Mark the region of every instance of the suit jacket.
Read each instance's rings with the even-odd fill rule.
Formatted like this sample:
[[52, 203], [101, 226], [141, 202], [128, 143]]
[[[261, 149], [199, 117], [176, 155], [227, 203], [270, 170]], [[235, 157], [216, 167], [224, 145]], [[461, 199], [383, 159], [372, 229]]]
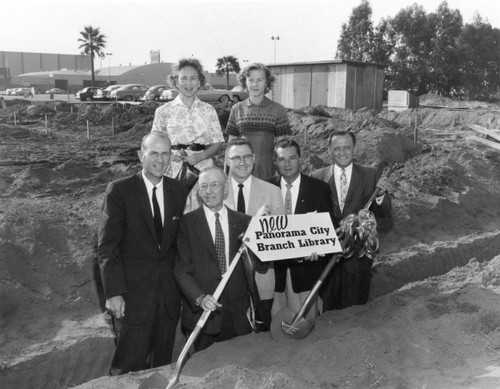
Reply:
[[[182, 292], [184, 300], [181, 316], [182, 323], [188, 330], [193, 330], [203, 311], [196, 304], [196, 299], [203, 294], [213, 294], [221, 280], [222, 276], [217, 259], [215, 247], [206, 217], [202, 206], [182, 217], [177, 242], [179, 254], [175, 266], [175, 275]], [[247, 282], [243, 261], [240, 259], [221, 296], [222, 309], [230, 310], [236, 335], [240, 335], [248, 332], [249, 325], [246, 315], [249, 304], [249, 298]], [[238, 236], [245, 231], [252, 217], [228, 209], [229, 237], [229, 260], [232, 261], [240, 246]], [[218, 310], [211, 314], [204, 328], [205, 334], [215, 334], [221, 332], [222, 311]]]
[[[324, 266], [323, 261], [319, 260], [314, 262], [308, 261], [299, 262], [293, 260], [276, 261], [274, 264], [276, 279], [276, 292], [284, 292], [286, 283], [286, 271], [289, 267], [292, 283], [293, 292], [298, 293], [311, 290], [318, 279]], [[311, 212], [329, 212], [332, 217], [333, 213], [333, 207], [330, 188], [328, 184], [318, 179], [313, 178], [301, 173], [301, 178], [296, 205], [293, 214], [303, 214]], [[281, 183], [281, 176], [277, 175], [267, 180], [271, 183], [279, 187]]]
[[160, 248], [155, 231], [152, 211], [142, 173], [138, 173], [132, 176], [112, 182], [108, 185], [102, 209], [98, 231], [98, 259], [106, 298], [123, 295], [125, 302], [125, 316], [122, 320], [137, 324], [143, 323], [154, 314], [159, 291], [164, 294], [167, 304], [167, 313], [171, 319], [179, 318], [180, 309], [180, 294], [174, 278], [173, 269], [176, 253], [175, 239], [180, 219], [184, 210], [187, 194], [185, 187], [177, 181], [167, 177], [163, 177], [164, 217], [163, 235]]
[[[356, 213], [363, 208], [370, 198], [376, 188], [376, 185], [381, 174], [374, 168], [354, 163], [352, 173], [351, 179], [343, 211], [340, 210], [333, 171], [333, 165], [312, 172], [311, 176], [326, 182], [330, 185], [334, 210], [334, 222], [337, 226], [343, 218], [349, 214]], [[391, 208], [391, 199], [387, 192], [381, 205], [376, 204], [375, 200], [369, 209], [378, 217], [389, 216]]]
[[[264, 204], [268, 204], [271, 214], [274, 215], [285, 214], [285, 209], [280, 190], [275, 186], [254, 176], [252, 178], [252, 183], [250, 191], [249, 202], [247, 209], [247, 214], [253, 216], [256, 214], [260, 207]], [[231, 183], [229, 180], [229, 191], [225, 203], [231, 210], [236, 210], [237, 198], [233, 192]]]
[[[337, 228], [342, 219], [349, 214], [356, 213], [364, 207], [376, 189], [376, 185], [381, 174], [374, 168], [353, 163], [352, 175], [347, 194], [346, 201], [343, 211], [340, 210], [333, 172], [333, 165], [312, 172], [311, 176], [322, 180], [326, 182], [330, 185], [334, 210], [334, 223]], [[382, 202], [379, 206], [374, 200], [370, 208], [377, 218], [385, 217], [390, 215], [391, 207], [391, 202], [390, 195], [386, 193]], [[373, 261], [350, 260], [346, 262], [346, 268], [349, 272], [353, 273], [369, 271]]]

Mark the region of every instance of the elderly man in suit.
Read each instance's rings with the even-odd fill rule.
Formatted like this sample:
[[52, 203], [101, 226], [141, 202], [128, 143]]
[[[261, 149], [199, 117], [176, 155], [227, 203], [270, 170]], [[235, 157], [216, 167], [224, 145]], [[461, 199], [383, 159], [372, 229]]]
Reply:
[[[246, 138], [234, 138], [228, 144], [226, 150], [226, 162], [229, 167], [229, 188], [226, 203], [228, 207], [254, 217], [261, 207], [265, 207], [268, 215], [285, 214], [284, 205], [280, 190], [275, 186], [252, 175], [255, 157], [251, 143]], [[255, 275], [255, 279], [260, 299], [260, 303], [257, 309], [258, 319], [261, 323], [260, 330], [268, 330], [271, 322], [271, 311], [274, 297], [275, 279], [273, 264], [269, 263], [259, 268]]]
[[[300, 172], [301, 160], [300, 146], [294, 140], [286, 138], [279, 141], [274, 147], [274, 158], [276, 167], [279, 174], [269, 179], [269, 182], [279, 187], [285, 204], [286, 214], [303, 214], [313, 212], [328, 212], [333, 215], [333, 207], [330, 188], [328, 184], [323, 181], [308, 176]], [[274, 263], [276, 281], [274, 302], [272, 313], [276, 313], [286, 305], [293, 312], [298, 312], [320, 275], [324, 265], [322, 261], [318, 261], [317, 253], [311, 253], [310, 257], [279, 261]], [[319, 312], [319, 300], [311, 305], [305, 316], [309, 319], [314, 318]]]
[[107, 189], [100, 218], [98, 233], [98, 258], [106, 300], [106, 306], [112, 315], [112, 321], [116, 336], [116, 347], [110, 370], [112, 376], [164, 365], [171, 363], [176, 328], [180, 313], [181, 297], [174, 276], [173, 268], [176, 254], [175, 241], [180, 217], [183, 212], [187, 195], [187, 189], [177, 181], [163, 176], [170, 163], [171, 144], [168, 137], [162, 134], [154, 133], [145, 136], [138, 154], [143, 168], [138, 174], [111, 182]]
[[[335, 131], [330, 134], [328, 141], [333, 162], [333, 165], [314, 171], [311, 175], [326, 182], [330, 185], [334, 210], [334, 222], [337, 226], [343, 218], [349, 214], [355, 214], [364, 207], [377, 187], [381, 189], [379, 194], [373, 203], [370, 209], [376, 217], [385, 217], [390, 216], [391, 206], [391, 200], [387, 190], [390, 184], [386, 177], [380, 177], [380, 173], [374, 168], [353, 163], [356, 140], [354, 133], [346, 131]], [[366, 256], [358, 259], [345, 260], [336, 266], [330, 276], [322, 295], [324, 303], [324, 310], [345, 308], [353, 305], [364, 304], [368, 301], [371, 279], [371, 268], [374, 261]]]
[[186, 335], [193, 331], [204, 309], [213, 311], [201, 333], [194, 343], [195, 351], [203, 350], [215, 342], [227, 340], [251, 332], [251, 327], [246, 315], [250, 304], [248, 284], [242, 260], [237, 264], [218, 302], [213, 296], [214, 292], [239, 248], [239, 235], [245, 232], [252, 217], [230, 210], [222, 203], [228, 192], [228, 184], [225, 173], [217, 167], [205, 168], [200, 174], [198, 194], [204, 204], [199, 208], [185, 215], [181, 221], [177, 242], [179, 254], [175, 267], [175, 274], [184, 297], [181, 319], [183, 330]]

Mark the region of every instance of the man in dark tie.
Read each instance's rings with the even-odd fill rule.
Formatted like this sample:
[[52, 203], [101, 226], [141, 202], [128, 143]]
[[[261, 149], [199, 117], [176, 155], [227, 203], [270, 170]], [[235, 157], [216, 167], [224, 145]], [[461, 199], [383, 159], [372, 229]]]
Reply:
[[[303, 214], [313, 212], [328, 212], [333, 215], [333, 207], [330, 188], [328, 184], [320, 180], [308, 176], [300, 172], [301, 160], [300, 146], [294, 140], [286, 138], [279, 141], [274, 147], [274, 158], [276, 167], [279, 174], [269, 179], [269, 182], [280, 187], [287, 214]], [[324, 266], [324, 259], [318, 259], [317, 253], [311, 253], [311, 257], [278, 261], [274, 262], [276, 282], [274, 302], [272, 314], [275, 314], [286, 305], [293, 312], [298, 312], [319, 277]], [[320, 308], [317, 300], [306, 313], [306, 317], [310, 319], [317, 315]]]
[[[333, 221], [336, 227], [344, 217], [350, 214], [357, 214], [366, 204], [378, 186], [381, 190], [379, 194], [370, 208], [376, 217], [385, 217], [390, 216], [391, 206], [391, 200], [387, 190], [389, 186], [389, 180], [385, 177], [380, 178], [380, 173], [374, 168], [353, 163], [356, 140], [354, 133], [346, 131], [335, 131], [330, 134], [328, 141], [333, 162], [333, 165], [314, 171], [311, 176], [327, 182], [330, 186], [334, 211]], [[368, 301], [371, 279], [371, 270], [373, 259], [365, 257], [340, 261], [325, 282], [325, 287], [321, 295], [324, 303], [324, 310], [345, 308], [353, 305], [364, 304]]]
[[[275, 215], [284, 214], [285, 210], [280, 190], [275, 186], [254, 176], [252, 172], [255, 161], [255, 155], [251, 144], [247, 138], [233, 138], [226, 147], [226, 160], [229, 167], [228, 195], [224, 203], [230, 208], [254, 217], [264, 206], [268, 214]], [[260, 302], [256, 308], [259, 324], [259, 330], [264, 331], [270, 330], [271, 316], [275, 287], [275, 278], [273, 264], [269, 262], [263, 265], [259, 261], [255, 275], [255, 280], [259, 294]]]
[[200, 172], [198, 193], [204, 205], [182, 217], [177, 242], [179, 255], [175, 267], [175, 274], [183, 294], [184, 300], [181, 316], [183, 331], [186, 335], [192, 332], [203, 311], [208, 309], [212, 312], [194, 345], [195, 351], [203, 350], [215, 342], [227, 340], [251, 332], [251, 327], [247, 317], [250, 301], [248, 282], [254, 282], [247, 279], [242, 259], [236, 266], [218, 302], [213, 296], [214, 292], [238, 250], [240, 246], [238, 236], [245, 232], [252, 217], [231, 210], [222, 203], [228, 192], [228, 183], [225, 173], [217, 167], [210, 167]]
[[177, 181], [164, 176], [170, 162], [171, 145], [168, 136], [153, 132], [144, 137], [138, 154], [143, 168], [138, 174], [111, 182], [107, 189], [100, 218], [98, 233], [98, 258], [107, 306], [112, 315], [112, 321], [116, 336], [116, 348], [109, 373], [115, 375], [160, 366], [171, 363], [176, 326], [179, 320], [181, 299], [174, 277], [173, 268], [176, 254], [175, 241], [180, 217], [183, 212], [187, 195], [187, 189]]

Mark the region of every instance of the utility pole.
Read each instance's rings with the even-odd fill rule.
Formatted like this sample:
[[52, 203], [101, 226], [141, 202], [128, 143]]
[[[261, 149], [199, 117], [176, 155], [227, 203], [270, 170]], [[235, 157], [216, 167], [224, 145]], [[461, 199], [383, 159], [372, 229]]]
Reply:
[[275, 41], [274, 42], [274, 63], [276, 63], [276, 49], [277, 41], [281, 39], [280, 38], [279, 36], [274, 37], [276, 36], [271, 36], [271, 40]]
[[105, 53], [106, 56], [108, 56], [108, 86], [111, 85], [110, 82], [110, 56], [114, 55], [112, 54], [114, 53]]

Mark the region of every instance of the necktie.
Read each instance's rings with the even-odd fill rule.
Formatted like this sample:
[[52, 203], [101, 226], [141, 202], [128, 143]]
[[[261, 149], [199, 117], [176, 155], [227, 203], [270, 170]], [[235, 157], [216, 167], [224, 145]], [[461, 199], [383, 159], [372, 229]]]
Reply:
[[287, 188], [285, 196], [285, 208], [286, 214], [293, 214], [292, 205], [291, 190], [292, 184], [286, 184]]
[[246, 212], [245, 207], [245, 202], [243, 194], [243, 189], [244, 185], [242, 184], [238, 184], [239, 189], [238, 193], [237, 210], [239, 212], [244, 213]]
[[340, 198], [339, 205], [342, 212], [343, 210], [345, 205], [346, 195], [347, 197], [348, 186], [346, 173], [344, 168], [341, 168], [342, 171], [340, 179]]
[[219, 218], [220, 214], [216, 212], [215, 215], [216, 218], [215, 223], [215, 246], [217, 258], [222, 275], [225, 273], [226, 269], [225, 242], [224, 235], [220, 222]]
[[160, 210], [156, 195], [156, 192], [157, 188], [153, 187], [152, 201], [153, 205], [153, 211], [154, 223], [157, 236], [158, 244], [161, 245], [162, 238], [163, 232], [163, 228]]

